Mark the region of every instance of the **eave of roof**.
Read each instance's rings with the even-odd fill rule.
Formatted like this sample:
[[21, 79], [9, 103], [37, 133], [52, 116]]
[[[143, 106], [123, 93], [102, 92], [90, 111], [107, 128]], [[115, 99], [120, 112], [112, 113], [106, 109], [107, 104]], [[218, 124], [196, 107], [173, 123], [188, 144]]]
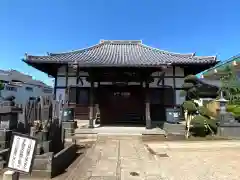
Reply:
[[131, 40], [116, 40], [112, 41], [108, 40], [101, 40], [100, 43], [90, 47], [82, 49], [69, 52], [57, 53], [50, 53], [46, 56], [35, 56], [26, 54], [24, 61], [27, 63], [56, 63], [61, 64], [76, 63], [81, 66], [88, 67], [109, 67], [113, 66], [118, 67], [133, 67], [137, 66], [150, 67], [155, 67], [170, 64], [216, 64], [217, 60], [216, 56], [195, 56], [195, 53], [185, 54], [174, 53], [162, 50], [145, 45], [141, 41]]
[[[236, 54], [238, 55], [233, 56], [230, 58], [224, 61], [220, 62], [214, 66], [204, 71], [201, 76], [204, 77], [208, 77], [212, 76], [217, 75], [217, 72], [219, 72], [223, 71], [225, 67], [229, 65], [235, 67], [233, 66], [238, 65], [240, 64], [236, 62], [240, 62], [238, 61], [240, 61], [240, 54]], [[236, 63], [237, 63], [236, 65], [235, 63]]]

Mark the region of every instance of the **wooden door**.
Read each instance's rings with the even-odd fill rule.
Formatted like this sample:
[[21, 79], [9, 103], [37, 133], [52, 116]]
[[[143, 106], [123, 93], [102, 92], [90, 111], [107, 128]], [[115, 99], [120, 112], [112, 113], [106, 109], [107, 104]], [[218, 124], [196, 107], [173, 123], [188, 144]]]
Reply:
[[101, 94], [101, 96], [99, 93], [99, 100], [101, 118], [101, 122], [104, 124], [144, 124], [144, 97], [142, 92], [142, 88], [139, 86], [130, 86], [122, 87], [112, 86], [108, 86], [110, 87], [105, 87], [100, 90]]

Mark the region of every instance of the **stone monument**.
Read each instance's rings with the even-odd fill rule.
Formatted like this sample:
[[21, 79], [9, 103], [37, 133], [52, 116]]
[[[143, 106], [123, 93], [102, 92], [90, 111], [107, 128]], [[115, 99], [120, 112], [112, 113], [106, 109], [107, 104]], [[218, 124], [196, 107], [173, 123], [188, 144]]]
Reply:
[[14, 101], [14, 97], [10, 96], [12, 97], [5, 98], [0, 105], [0, 147], [1, 151], [3, 149], [9, 148], [11, 137], [12, 131], [16, 131], [18, 127], [18, 114], [22, 112], [22, 108], [16, 107]]

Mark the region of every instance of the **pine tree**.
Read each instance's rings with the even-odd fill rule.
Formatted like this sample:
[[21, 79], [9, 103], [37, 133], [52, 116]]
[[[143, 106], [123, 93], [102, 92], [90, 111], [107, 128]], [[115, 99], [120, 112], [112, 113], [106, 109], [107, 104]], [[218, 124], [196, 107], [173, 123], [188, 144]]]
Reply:
[[240, 105], [240, 83], [238, 79], [238, 77], [236, 71], [233, 67], [229, 66], [226, 66], [224, 69], [217, 73], [222, 77], [220, 78], [221, 84], [220, 91], [222, 91], [224, 95], [225, 98], [229, 100], [229, 104], [231, 104]]

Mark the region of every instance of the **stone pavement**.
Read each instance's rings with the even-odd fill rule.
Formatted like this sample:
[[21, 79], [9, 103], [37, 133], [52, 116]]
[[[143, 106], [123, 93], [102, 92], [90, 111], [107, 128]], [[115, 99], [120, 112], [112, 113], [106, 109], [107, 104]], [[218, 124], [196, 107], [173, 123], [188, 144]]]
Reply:
[[[217, 145], [213, 146], [217, 148], [208, 148], [206, 147], [201, 149], [181, 148], [179, 152], [176, 147], [178, 145], [172, 146], [176, 148], [164, 148], [163, 143], [149, 144], [145, 146], [140, 139], [140, 136], [102, 136], [104, 135], [98, 137], [97, 141], [93, 148], [88, 151], [85, 158], [78, 162], [74, 168], [72, 168], [67, 177], [64, 177], [64, 180], [82, 180], [86, 179], [93, 180], [132, 180], [136, 179], [153, 180], [221, 180], [229, 179], [234, 180], [240, 179], [240, 166], [239, 168], [240, 157], [239, 148], [233, 148], [233, 147], [221, 149], [219, 150]], [[155, 153], [149, 151], [148, 147], [154, 148]], [[207, 144], [210, 145], [216, 143], [222, 144], [224, 142], [215, 142], [217, 141]], [[195, 142], [192, 146], [198, 146]], [[202, 142], [198, 144], [205, 144]]]

